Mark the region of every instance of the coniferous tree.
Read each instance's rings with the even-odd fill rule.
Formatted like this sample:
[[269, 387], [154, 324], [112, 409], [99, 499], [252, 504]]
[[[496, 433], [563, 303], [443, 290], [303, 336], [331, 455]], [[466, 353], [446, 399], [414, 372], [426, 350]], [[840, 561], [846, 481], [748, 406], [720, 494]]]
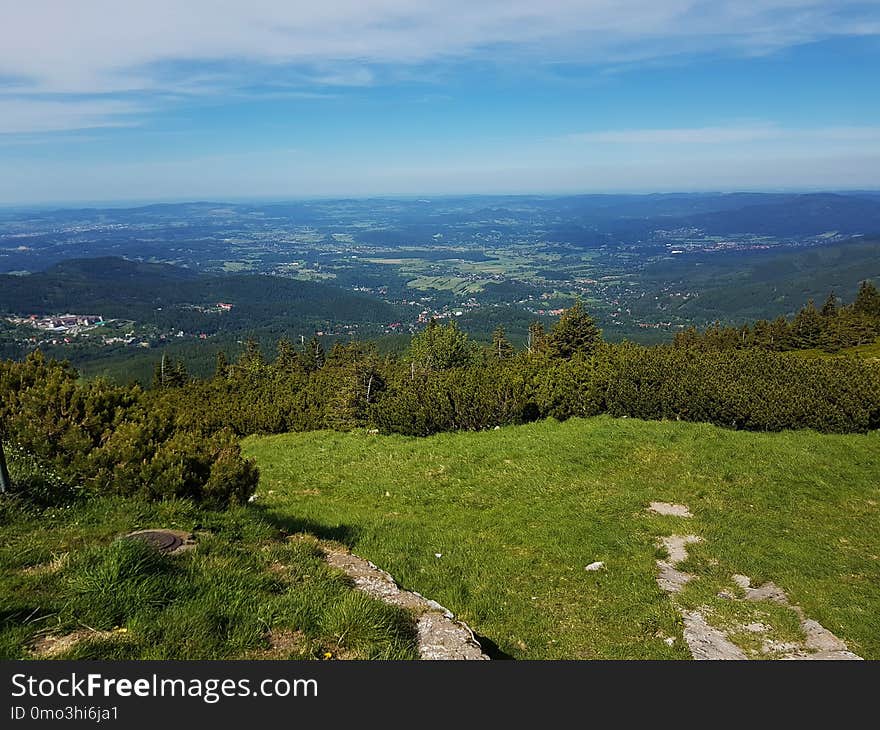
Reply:
[[190, 378], [185, 364], [183, 360], [177, 359], [174, 364], [172, 372], [172, 385], [175, 387], [180, 387], [187, 384]]
[[536, 320], [529, 325], [527, 347], [529, 354], [536, 355], [545, 354], [547, 350], [548, 338], [543, 325], [540, 321]]
[[874, 284], [870, 281], [866, 280], [861, 283], [859, 290], [852, 306], [854, 311], [868, 316], [874, 318], [880, 318], [880, 292]]
[[154, 368], [152, 383], [152, 388], [179, 387], [185, 385], [189, 380], [189, 376], [185, 364], [182, 360], [172, 360], [163, 352], [161, 359]]
[[499, 325], [492, 333], [491, 358], [499, 360], [505, 360], [511, 358], [514, 354], [514, 349], [512, 345], [507, 339], [504, 327]]
[[350, 428], [365, 424], [369, 421], [370, 409], [386, 388], [386, 378], [382, 361], [373, 345], [365, 345], [353, 342], [347, 345], [335, 344], [327, 360], [326, 370], [332, 371], [333, 390], [328, 403], [327, 424], [334, 428]]
[[785, 317], [780, 315], [770, 325], [770, 348], [776, 351], [780, 351], [788, 349], [790, 344], [790, 327]]
[[237, 366], [242, 370], [253, 373], [259, 372], [265, 365], [265, 359], [261, 348], [257, 340], [250, 338], [245, 342], [245, 349], [237, 361]]
[[441, 325], [432, 319], [423, 331], [413, 336], [410, 348], [410, 356], [413, 363], [423, 370], [443, 370], [470, 365], [474, 362], [476, 351], [475, 346], [466, 333], [459, 329], [455, 321], [451, 320], [445, 325]]
[[835, 294], [832, 290], [820, 310], [821, 316], [827, 318], [835, 316], [838, 314], [838, 301]]
[[836, 314], [823, 317], [825, 320], [820, 337], [820, 346], [824, 351], [833, 353], [838, 351], [847, 345], [845, 328]]
[[300, 356], [293, 344], [289, 338], [284, 337], [278, 340], [275, 359], [272, 366], [276, 372], [284, 372], [288, 373], [298, 371], [301, 367], [301, 361]]
[[805, 349], [816, 347], [820, 344], [823, 326], [821, 315], [816, 309], [812, 298], [797, 314], [792, 324], [792, 333], [795, 347]]
[[224, 379], [228, 377], [229, 373], [229, 363], [225, 351], [221, 350], [217, 352], [215, 360], [215, 368], [214, 377], [217, 378]]
[[576, 355], [588, 356], [592, 354], [601, 340], [601, 333], [593, 319], [586, 311], [581, 302], [577, 301], [573, 306], [563, 312], [560, 318], [554, 325], [548, 338], [548, 353], [554, 358], [568, 359]]
[[326, 359], [326, 354], [320, 340], [317, 335], [313, 335], [309, 342], [305, 344], [302, 355], [302, 360], [306, 371], [311, 372], [319, 370], [324, 366]]
[[151, 384], [152, 388], [160, 388], [165, 386], [166, 382], [166, 368], [168, 368], [168, 362], [166, 354], [163, 352], [161, 357], [154, 367]]
[[2, 439], [0, 439], [0, 493], [4, 493], [12, 489], [12, 485], [6, 461], [5, 454], [3, 450], [3, 446]]
[[771, 349], [772, 337], [771, 324], [766, 320], [758, 320], [754, 325], [752, 333], [752, 342], [754, 346], [764, 349]]
[[675, 334], [673, 341], [673, 346], [680, 348], [688, 348], [697, 346], [702, 344], [702, 337], [695, 326], [691, 325], [684, 330]]

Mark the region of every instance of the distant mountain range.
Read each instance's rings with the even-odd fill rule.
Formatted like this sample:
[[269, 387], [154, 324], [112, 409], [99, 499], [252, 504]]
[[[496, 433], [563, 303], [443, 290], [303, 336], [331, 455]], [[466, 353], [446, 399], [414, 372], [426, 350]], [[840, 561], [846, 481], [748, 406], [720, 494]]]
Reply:
[[252, 220], [290, 220], [300, 224], [341, 223], [367, 216], [385, 220], [392, 244], [396, 227], [424, 223], [428, 224], [488, 221], [505, 218], [522, 222], [538, 215], [554, 214], [571, 222], [586, 223], [602, 228], [614, 223], [641, 221], [645, 227], [698, 226], [720, 233], [770, 233], [783, 236], [821, 233], [825, 231], [880, 233], [880, 190], [836, 193], [670, 193], [637, 195], [597, 194], [566, 196], [475, 196], [441, 197], [430, 200], [396, 199], [330, 199], [272, 203], [242, 203], [206, 202], [163, 203], [123, 208], [87, 208], [43, 210], [0, 209], [0, 221], [25, 219], [32, 223], [52, 221], [60, 223], [81, 220], [130, 224], [172, 218], [196, 221], [201, 225], [226, 224], [231, 218], [246, 217]]

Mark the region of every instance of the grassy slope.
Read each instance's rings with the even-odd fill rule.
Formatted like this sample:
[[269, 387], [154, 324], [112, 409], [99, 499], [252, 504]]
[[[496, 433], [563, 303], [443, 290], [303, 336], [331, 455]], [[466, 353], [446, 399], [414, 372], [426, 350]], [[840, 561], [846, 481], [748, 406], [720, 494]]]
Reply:
[[[93, 499], [72, 507], [32, 513], [10, 498], [0, 499], [0, 659], [28, 658], [31, 645], [45, 635], [63, 636], [77, 631], [92, 639], [79, 643], [57, 658], [100, 659], [345, 658], [415, 658], [413, 621], [407, 616], [352, 589], [345, 578], [326, 565], [315, 540], [288, 540], [253, 508], [235, 509], [223, 513], [202, 511], [185, 502], [144, 503], [118, 498]], [[181, 555], [165, 556], [143, 545], [114, 541], [118, 535], [153, 526], [198, 531], [198, 547]]]
[[[780, 584], [795, 602], [865, 657], [880, 658], [880, 532], [880, 435], [823, 436], [808, 431], [773, 434], [735, 432], [704, 425], [599, 418], [561, 423], [547, 422], [480, 433], [444, 434], [426, 439], [324, 432], [248, 438], [245, 451], [257, 458], [263, 474], [258, 496], [270, 517], [292, 529], [307, 529], [349, 542], [357, 552], [389, 570], [403, 585], [444, 603], [506, 652], [518, 658], [686, 658], [677, 614], [655, 584], [656, 537], [685, 530], [702, 535], [706, 542], [691, 548], [688, 567], [708, 585], [738, 573]], [[677, 518], [647, 515], [643, 509], [651, 499], [688, 503], [696, 517], [685, 525]], [[585, 572], [584, 566], [598, 559], [607, 562], [607, 572]], [[662, 641], [663, 634], [680, 637], [671, 648]]]

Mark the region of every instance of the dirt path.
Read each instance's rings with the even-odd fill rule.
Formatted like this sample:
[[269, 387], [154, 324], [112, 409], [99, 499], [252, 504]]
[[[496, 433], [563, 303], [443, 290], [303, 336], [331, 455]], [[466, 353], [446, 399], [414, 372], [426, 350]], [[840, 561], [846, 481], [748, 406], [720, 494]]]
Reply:
[[[770, 581], [754, 588], [748, 576], [736, 574], [731, 577], [731, 590], [721, 592], [718, 596], [729, 601], [778, 604], [794, 612], [798, 618], [802, 637], [796, 641], [778, 641], [769, 637], [772, 627], [755, 621], [746, 624], [728, 625], [723, 629], [710, 624], [710, 607], [702, 606], [695, 610], [687, 610], [680, 606], [674, 598], [688, 583], [697, 577], [683, 571], [678, 566], [687, 559], [687, 546], [703, 541], [697, 534], [682, 535], [672, 535], [661, 538], [659, 545], [666, 549], [667, 557], [656, 560], [658, 571], [656, 579], [659, 587], [668, 594], [681, 614], [684, 624], [684, 638], [694, 659], [703, 660], [743, 660], [753, 658], [815, 660], [857, 660], [862, 658], [850, 651], [844, 641], [816, 621], [808, 618], [801, 607], [791, 603], [785, 591]], [[692, 515], [687, 507], [652, 501], [647, 511], [659, 514], [688, 518]], [[734, 643], [731, 637], [750, 634], [761, 639], [759, 649], [748, 651]]]

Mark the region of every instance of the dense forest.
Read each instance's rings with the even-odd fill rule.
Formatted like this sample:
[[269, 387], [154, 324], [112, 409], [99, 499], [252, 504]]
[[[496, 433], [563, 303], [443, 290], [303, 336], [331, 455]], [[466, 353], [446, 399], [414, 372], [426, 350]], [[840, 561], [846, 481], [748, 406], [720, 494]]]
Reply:
[[[25, 276], [0, 275], [0, 312], [22, 312], [38, 314], [55, 314], [68, 311], [100, 314], [108, 318], [129, 319], [161, 328], [213, 334], [221, 331], [228, 333], [295, 325], [320, 325], [336, 321], [364, 323], [393, 321], [397, 310], [380, 300], [325, 284], [252, 274], [204, 275], [179, 266], [131, 261], [115, 257], [62, 261], [46, 271]], [[200, 312], [199, 306], [214, 306], [218, 302], [232, 303], [234, 308], [221, 314]]]
[[724, 350], [757, 348], [769, 351], [786, 351], [818, 348], [832, 354], [842, 349], [872, 342], [880, 336], [880, 293], [872, 282], [865, 281], [861, 285], [854, 301], [844, 307], [832, 291], [819, 309], [810, 300], [791, 321], [781, 316], [772, 321], [762, 320], [738, 328], [716, 324], [700, 332], [693, 327], [675, 336], [675, 345], [681, 347]]
[[580, 302], [564, 312], [548, 332], [536, 321], [529, 330], [528, 349], [517, 352], [499, 326], [490, 345], [478, 345], [452, 321], [444, 325], [434, 321], [414, 337], [405, 356], [381, 356], [372, 344], [339, 342], [327, 353], [316, 336], [301, 347], [281, 338], [271, 359], [251, 340], [234, 363], [219, 352], [213, 377], [192, 379], [182, 362], [163, 357], [156, 365], [152, 388], [113, 385], [102, 379], [81, 381], [70, 364], [47, 359], [39, 352], [0, 365], [0, 437], [15, 451], [39, 465], [23, 488], [47, 502], [81, 493], [119, 493], [153, 498], [184, 497], [219, 506], [246, 501], [257, 485], [256, 465], [242, 458], [236, 438], [248, 434], [303, 430], [369, 428], [382, 432], [421, 436], [448, 430], [478, 430], [550, 417], [558, 419], [607, 413], [615, 416], [707, 422], [731, 428], [769, 431], [803, 428], [832, 433], [863, 432], [880, 427], [880, 363], [848, 357], [804, 358], [783, 350], [821, 346], [833, 348], [875, 337], [880, 329], [880, 293], [866, 281], [852, 305], [840, 305], [832, 295], [818, 313], [810, 303], [793, 319], [739, 329], [713, 328], [680, 336], [674, 345], [649, 347], [603, 342], [600, 330]]

